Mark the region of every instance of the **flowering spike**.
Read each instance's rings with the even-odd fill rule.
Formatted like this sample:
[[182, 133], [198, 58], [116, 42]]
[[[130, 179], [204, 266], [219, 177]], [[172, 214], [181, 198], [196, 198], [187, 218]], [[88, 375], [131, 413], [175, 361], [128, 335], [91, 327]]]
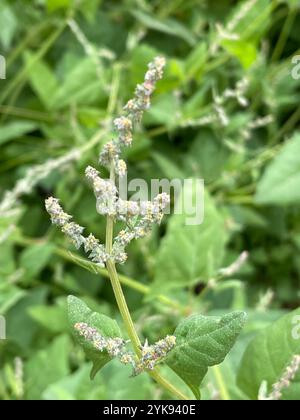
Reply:
[[90, 253], [89, 256], [90, 259], [100, 266], [103, 267], [108, 258], [108, 256], [103, 245], [101, 245], [97, 239], [92, 235], [90, 235], [86, 238], [82, 235], [84, 228], [74, 222], [71, 222], [72, 216], [65, 213], [59, 203], [58, 199], [51, 197], [45, 200], [45, 206], [48, 213], [50, 214], [52, 223], [60, 227], [63, 233], [70, 239], [77, 249], [83, 245], [85, 252]]
[[92, 344], [94, 348], [100, 351], [106, 351], [113, 358], [118, 358], [122, 364], [131, 364], [135, 367], [135, 363], [133, 355], [125, 349], [126, 342], [122, 338], [118, 337], [104, 337], [98, 332], [96, 328], [91, 327], [85, 323], [77, 323], [73, 326], [79, 333], [83, 337]]
[[131, 146], [133, 137], [132, 133], [134, 123], [140, 121], [144, 111], [150, 107], [150, 97], [154, 90], [156, 82], [162, 78], [163, 74], [163, 69], [165, 65], [165, 59], [162, 57], [156, 57], [149, 65], [143, 83], [137, 86], [134, 98], [128, 101], [128, 102], [124, 108], [125, 112], [123, 116], [117, 118], [112, 122], [117, 133], [117, 139], [107, 143], [100, 155], [100, 163], [107, 167], [112, 163], [114, 164], [116, 171], [119, 176], [125, 176], [127, 169], [124, 161], [119, 160], [120, 151], [123, 147], [127, 147]]
[[272, 387], [272, 391], [269, 396], [266, 396], [266, 387], [267, 389], [266, 383], [263, 383], [260, 391], [259, 400], [280, 400], [282, 396], [284, 389], [288, 388], [291, 384], [294, 379], [300, 368], [300, 355], [294, 355], [290, 363], [287, 367], [278, 381]]
[[136, 363], [135, 369], [133, 375], [135, 376], [141, 373], [146, 370], [153, 370], [157, 364], [161, 362], [167, 355], [176, 345], [176, 337], [167, 335], [164, 339], [160, 340], [153, 345], [149, 345], [147, 338], [144, 344], [141, 348], [141, 357], [137, 364]]

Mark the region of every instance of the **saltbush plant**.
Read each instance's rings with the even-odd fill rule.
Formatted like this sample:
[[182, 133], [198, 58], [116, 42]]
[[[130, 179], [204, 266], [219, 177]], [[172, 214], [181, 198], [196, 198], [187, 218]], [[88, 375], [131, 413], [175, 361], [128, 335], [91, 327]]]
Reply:
[[[299, 44], [299, 2], [294, 0], [184, 1], [33, 0], [29, 2], [0, 0], [0, 16], [1, 72], [0, 112], [0, 399], [155, 399], [182, 398], [210, 400], [299, 400], [300, 311], [299, 286], [300, 266], [299, 177], [300, 169], [299, 100], [300, 73]], [[126, 178], [130, 181], [142, 178], [149, 187], [154, 179], [204, 180], [204, 221], [193, 226], [186, 223], [188, 215], [175, 212], [173, 193], [170, 198], [160, 191], [140, 201], [123, 197], [120, 186]], [[43, 205], [45, 199], [54, 223], [53, 227]], [[189, 195], [195, 200], [194, 191], [184, 190]]]
[[[141, 238], [149, 233], [153, 224], [161, 222], [164, 210], [170, 203], [170, 198], [165, 192], [156, 196], [153, 202], [138, 201], [125, 201], [119, 197], [116, 185], [116, 176], [122, 177], [126, 175], [127, 169], [126, 163], [120, 158], [121, 148], [130, 146], [133, 138], [132, 131], [135, 124], [140, 122], [144, 111], [150, 107], [150, 97], [154, 90], [156, 82], [162, 78], [165, 59], [157, 56], [149, 65], [143, 83], [137, 86], [134, 97], [124, 107], [125, 115], [115, 119], [114, 124], [117, 134], [116, 138], [106, 144], [98, 161], [109, 169], [109, 180], [102, 179], [95, 168], [88, 166], [85, 173], [93, 188], [97, 203], [97, 212], [106, 218], [106, 244], [100, 244], [93, 234], [83, 236], [84, 228], [72, 221], [72, 216], [65, 213], [56, 198], [51, 197], [46, 200], [46, 208], [51, 217], [52, 223], [58, 226], [71, 240], [77, 248], [83, 246], [90, 259], [99, 266], [107, 268], [117, 304], [129, 338], [129, 343], [121, 338], [120, 329], [114, 320], [90, 311], [83, 302], [72, 296], [68, 298], [68, 308], [71, 325], [77, 332], [77, 337], [93, 361], [92, 378], [107, 363], [113, 358], [118, 358], [121, 363], [132, 365], [133, 376], [146, 372], [158, 383], [175, 396], [182, 399], [188, 398], [163, 377], [156, 366], [163, 362], [176, 372], [192, 390], [196, 398], [200, 398], [199, 388], [209, 366], [221, 363], [233, 345], [243, 326], [245, 319], [245, 312], [234, 312], [219, 319], [195, 315], [182, 321], [177, 327], [173, 335], [168, 335], [150, 346], [147, 340], [142, 344], [134, 326], [118, 276], [115, 263], [124, 263], [127, 259], [125, 248], [131, 241]], [[117, 220], [122, 221], [126, 226], [114, 238], [114, 225]], [[135, 355], [128, 348], [128, 344], [132, 345]]]

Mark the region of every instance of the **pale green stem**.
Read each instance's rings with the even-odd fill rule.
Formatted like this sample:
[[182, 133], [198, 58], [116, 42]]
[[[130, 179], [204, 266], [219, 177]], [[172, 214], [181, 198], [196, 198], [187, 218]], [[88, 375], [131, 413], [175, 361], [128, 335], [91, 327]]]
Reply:
[[[138, 358], [141, 356], [141, 342], [135, 329], [134, 324], [129, 311], [125, 297], [122, 290], [121, 283], [120, 283], [114, 261], [110, 257], [106, 264], [112, 286], [118, 307], [127, 331], [129, 337], [132, 343], [135, 353]], [[158, 383], [163, 386], [166, 390], [180, 399], [187, 400], [188, 398], [160, 375], [157, 369], [152, 370], [147, 373]], [[106, 251], [111, 254], [113, 243], [114, 218], [111, 216], [107, 216], [106, 235]], [[113, 163], [111, 163], [110, 174], [110, 180], [115, 183], [115, 171]]]
[[[54, 247], [54, 253], [59, 256], [68, 261], [72, 262], [81, 267], [95, 274], [99, 274], [104, 277], [109, 279], [110, 277], [107, 269], [99, 267], [97, 264], [87, 260], [74, 253], [58, 247]], [[125, 275], [119, 274], [118, 276], [120, 281], [122, 285], [130, 288], [135, 291], [148, 296], [151, 292], [151, 288]], [[164, 295], [158, 295], [156, 298], [162, 303], [178, 311], [186, 316], [190, 314], [190, 309], [182, 305], [178, 302]], [[28, 245], [43, 244], [48, 242], [47, 239], [42, 238], [40, 239], [23, 237], [19, 235], [13, 238], [14, 242], [18, 244], [23, 246]]]
[[284, 24], [279, 38], [273, 53], [271, 60], [273, 62], [277, 61], [281, 56], [283, 51], [290, 32], [292, 28], [297, 12], [296, 8], [294, 9], [290, 9]]
[[215, 377], [216, 381], [222, 400], [228, 401], [230, 400], [230, 396], [224, 379], [220, 368], [219, 366], [215, 366], [211, 368]]

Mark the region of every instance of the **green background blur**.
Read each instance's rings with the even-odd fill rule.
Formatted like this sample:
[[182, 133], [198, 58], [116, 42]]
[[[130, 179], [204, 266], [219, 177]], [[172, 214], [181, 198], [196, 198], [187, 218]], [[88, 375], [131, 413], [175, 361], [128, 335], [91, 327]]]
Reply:
[[[141, 82], [149, 61], [157, 54], [167, 57], [165, 78], [159, 82], [151, 107], [136, 134], [132, 148], [126, 152], [130, 178], [203, 178], [207, 189], [205, 224], [170, 233], [170, 216], [150, 237], [130, 245], [128, 262], [119, 269], [128, 278], [146, 286], [141, 294], [136, 283], [123, 286], [140, 335], [152, 342], [173, 331], [180, 319], [190, 313], [221, 314], [233, 309], [247, 310], [249, 321], [235, 349], [220, 370], [231, 398], [246, 398], [235, 382], [237, 366], [250, 337], [284, 313], [299, 306], [300, 242], [300, 141], [299, 126], [300, 72], [292, 58], [299, 53], [299, 1], [160, 0], [81, 0], [0, 0], [0, 53], [6, 58], [6, 80], [0, 80], [0, 313], [6, 317], [7, 340], [0, 340], [0, 399], [161, 399], [169, 397], [154, 385], [146, 374], [129, 380], [130, 370], [114, 362], [107, 365], [92, 383], [89, 378], [90, 365], [83, 352], [73, 341], [66, 315], [66, 297], [71, 294], [81, 297], [93, 309], [117, 319], [121, 323], [107, 277], [88, 271], [82, 255], [52, 226], [44, 209], [44, 199], [50, 195], [58, 197], [77, 222], [104, 239], [105, 221], [96, 213], [94, 197], [84, 178], [84, 169], [89, 164], [96, 166], [101, 146], [111, 138], [111, 122], [131, 96], [137, 83]], [[249, 259], [236, 274], [219, 280], [219, 269], [233, 263], [244, 250], [249, 252]], [[211, 399], [218, 394], [218, 378], [211, 370], [203, 385], [203, 398]], [[176, 304], [166, 305], [155, 296], [161, 292]]]

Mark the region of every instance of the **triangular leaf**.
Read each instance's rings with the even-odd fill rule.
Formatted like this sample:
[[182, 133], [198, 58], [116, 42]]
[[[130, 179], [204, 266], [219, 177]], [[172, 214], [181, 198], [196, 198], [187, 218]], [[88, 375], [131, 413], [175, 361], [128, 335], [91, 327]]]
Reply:
[[177, 339], [176, 346], [167, 358], [166, 362], [186, 383], [191, 389], [198, 400], [200, 397], [199, 387], [209, 367], [220, 364], [224, 359], [233, 346], [245, 323], [246, 315], [244, 312], [233, 312], [221, 318], [196, 315], [190, 317], [184, 320], [179, 324], [174, 333]]
[[81, 300], [73, 296], [68, 296], [68, 314], [71, 327], [78, 342], [82, 345], [87, 356], [93, 363], [93, 367], [91, 373], [92, 380], [100, 369], [112, 359], [106, 351], [101, 352], [93, 347], [91, 343], [87, 341], [73, 328], [76, 323], [84, 322], [90, 326], [97, 329], [99, 333], [105, 337], [121, 337], [121, 332], [116, 321], [104, 315], [94, 312]]

